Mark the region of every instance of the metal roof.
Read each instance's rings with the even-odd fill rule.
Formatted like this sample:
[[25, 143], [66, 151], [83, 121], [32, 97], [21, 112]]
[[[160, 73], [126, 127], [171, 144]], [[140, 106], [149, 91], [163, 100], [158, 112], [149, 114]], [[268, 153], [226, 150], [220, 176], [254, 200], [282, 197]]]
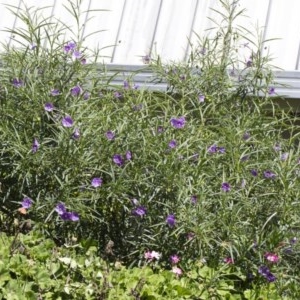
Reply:
[[[218, 0], [90, 0], [82, 0], [81, 8], [82, 14], [80, 21], [83, 27], [84, 46], [91, 48], [100, 47], [103, 63], [115, 65], [121, 65], [123, 69], [129, 71], [131, 66], [142, 66], [142, 56], [149, 54], [159, 54], [163, 60], [173, 60], [182, 61], [186, 59], [190, 49], [189, 40], [194, 44], [196, 37], [192, 32], [197, 32], [200, 36], [206, 33], [206, 29], [212, 27], [213, 23], [210, 17], [218, 22], [218, 18], [211, 8], [220, 9]], [[264, 40], [279, 38], [268, 43], [263, 51], [271, 53], [274, 65], [284, 70], [276, 72], [277, 81], [291, 85], [287, 88], [279, 88], [277, 93], [294, 98], [300, 98], [300, 77], [298, 71], [300, 67], [300, 19], [298, 15], [300, 4], [300, 0], [290, 0], [286, 1], [280, 0], [239, 0], [240, 8], [246, 8], [246, 13], [249, 17], [240, 17], [240, 24], [248, 29], [253, 28], [253, 33], [256, 23], [261, 30]], [[0, 30], [7, 28], [19, 28], [24, 26], [12, 13], [5, 9], [4, 5], [14, 5], [16, 9], [27, 7], [46, 7], [43, 12], [43, 16], [52, 16], [52, 21], [61, 20], [76, 31], [76, 23], [63, 7], [68, 4], [69, 0], [0, 0], [1, 11], [0, 16]], [[12, 37], [6, 32], [0, 32], [0, 40], [13, 43]], [[248, 53], [240, 49], [242, 55], [246, 61]], [[74, 39], [75, 37], [70, 34], [65, 39]], [[74, 4], [79, 0], [73, 0]]]

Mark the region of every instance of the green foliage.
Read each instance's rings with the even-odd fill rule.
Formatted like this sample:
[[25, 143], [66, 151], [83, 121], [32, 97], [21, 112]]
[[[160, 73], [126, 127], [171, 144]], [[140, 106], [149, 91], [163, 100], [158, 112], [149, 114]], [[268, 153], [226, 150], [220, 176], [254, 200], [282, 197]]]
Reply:
[[[103, 67], [95, 64], [96, 59], [84, 46], [83, 34], [71, 32], [71, 39], [64, 39], [68, 26], [49, 23], [38, 11], [26, 10], [17, 15], [28, 28], [12, 31], [21, 47], [8, 46], [1, 56], [0, 99], [1, 121], [0, 128], [1, 230], [8, 234], [1, 236], [1, 290], [11, 298], [24, 297], [35, 299], [41, 295], [46, 299], [140, 299], [253, 299], [298, 297], [299, 253], [299, 167], [299, 117], [280, 109], [273, 103], [272, 76], [269, 58], [262, 55], [261, 50], [266, 41], [252, 42], [248, 33], [235, 26], [236, 18], [243, 13], [233, 1], [220, 1], [225, 11], [221, 27], [194, 46], [187, 64], [164, 64], [158, 59], [151, 65], [159, 81], [161, 77], [170, 84], [167, 93], [137, 89], [127, 77], [122, 88], [110, 86]], [[251, 52], [250, 63], [241, 60], [236, 51], [240, 40], [247, 38]], [[80, 30], [80, 1], [68, 3]], [[32, 202], [28, 207], [22, 200], [30, 197]], [[169, 261], [176, 254], [179, 261]]]
[[168, 270], [154, 269], [150, 266], [144, 266], [137, 268], [127, 269], [119, 262], [108, 264], [97, 256], [97, 249], [93, 246], [86, 249], [78, 244], [71, 247], [57, 247], [52, 241], [35, 232], [26, 235], [20, 234], [14, 237], [9, 237], [4, 234], [0, 235], [1, 246], [0, 251], [1, 262], [0, 267], [0, 292], [8, 299], [105, 299], [215, 299], [265, 299], [260, 297], [271, 297], [277, 299], [277, 292], [272, 286], [258, 291], [246, 290], [244, 295], [234, 287], [235, 278], [242, 276], [240, 272], [232, 272], [231, 267], [225, 266], [218, 271], [205, 265], [195, 264], [193, 270], [182, 277], [178, 277]]

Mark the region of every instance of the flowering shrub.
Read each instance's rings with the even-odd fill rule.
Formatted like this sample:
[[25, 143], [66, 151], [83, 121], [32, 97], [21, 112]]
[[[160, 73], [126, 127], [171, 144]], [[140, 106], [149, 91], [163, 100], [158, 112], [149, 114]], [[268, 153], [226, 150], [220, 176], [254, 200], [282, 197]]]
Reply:
[[[32, 229], [52, 238], [59, 245], [71, 243], [75, 238], [81, 246], [96, 244], [98, 252], [108, 261], [119, 260], [130, 266], [149, 265], [154, 273], [162, 267], [179, 280], [185, 276], [196, 282], [213, 289], [210, 283], [220, 280], [223, 271], [236, 276], [233, 281], [229, 274], [226, 291], [245, 290], [276, 281], [279, 294], [289, 293], [284, 285], [295, 286], [293, 276], [299, 275], [298, 229], [300, 156], [298, 144], [297, 117], [278, 108], [273, 102], [272, 76], [265, 58], [260, 54], [261, 45], [253, 46], [251, 62], [247, 62], [244, 69], [238, 68], [239, 60], [234, 57], [234, 44], [228, 48], [228, 35], [233, 32], [233, 18], [239, 15], [235, 2], [221, 1], [228, 14], [228, 25], [221, 28], [216, 38], [206, 39], [193, 52], [187, 65], [165, 65], [151, 60], [151, 65], [158, 78], [164, 77], [170, 86], [167, 94], [139, 89], [126, 79], [122, 88], [108, 87], [104, 76], [99, 73], [99, 66], [93, 63], [81, 40], [62, 40], [63, 32], [43, 19], [35, 25], [27, 12], [19, 16], [28, 25], [28, 34], [16, 32], [24, 47], [8, 48], [2, 55], [3, 69], [0, 80], [1, 136], [0, 154], [1, 202], [1, 228], [12, 234], [26, 229], [12, 226], [14, 219], [23, 222], [31, 220]], [[231, 66], [234, 76], [227, 72]], [[44, 49], [44, 40], [50, 45]], [[230, 41], [237, 42], [232, 35]]]

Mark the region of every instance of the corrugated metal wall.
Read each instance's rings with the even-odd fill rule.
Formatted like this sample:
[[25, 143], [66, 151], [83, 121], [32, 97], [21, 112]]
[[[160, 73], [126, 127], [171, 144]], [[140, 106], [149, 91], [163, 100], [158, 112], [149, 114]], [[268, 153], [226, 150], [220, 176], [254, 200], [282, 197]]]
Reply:
[[[91, 10], [82, 16], [81, 22], [85, 23], [84, 36], [96, 30], [105, 30], [89, 37], [85, 42], [87, 47], [100, 47], [107, 63], [126, 64], [142, 64], [141, 57], [151, 52], [161, 55], [164, 59], [173, 60], [183, 60], [189, 51], [188, 38], [194, 39], [193, 31], [202, 35], [207, 28], [211, 27], [212, 23], [207, 17], [216, 17], [210, 7], [218, 8], [219, 0], [89, 0], [82, 0], [82, 11]], [[249, 18], [240, 18], [241, 25], [249, 28], [257, 23], [264, 28], [263, 33], [265, 39], [276, 38], [281, 39], [269, 43], [269, 49], [274, 58], [274, 64], [286, 70], [298, 70], [300, 66], [299, 48], [300, 44], [300, 20], [299, 16], [300, 6], [300, 0], [240, 0], [241, 7], [246, 7]], [[44, 16], [54, 15], [52, 21], [57, 18], [76, 29], [74, 23], [63, 7], [68, 4], [68, 0], [0, 0], [0, 29], [17, 27], [22, 26], [10, 12], [3, 7], [7, 4], [21, 7], [28, 6], [42, 7], [49, 6], [44, 12]], [[0, 39], [8, 41], [10, 37], [6, 32], [0, 32]], [[108, 11], [95, 11], [102, 8]]]

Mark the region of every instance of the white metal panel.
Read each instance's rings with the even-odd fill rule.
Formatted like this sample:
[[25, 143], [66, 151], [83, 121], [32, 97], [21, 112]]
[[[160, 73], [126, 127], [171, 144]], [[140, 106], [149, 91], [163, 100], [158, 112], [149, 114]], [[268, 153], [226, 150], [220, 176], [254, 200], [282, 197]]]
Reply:
[[168, 60], [181, 60], [185, 57], [186, 48], [188, 45], [188, 39], [193, 21], [194, 10], [196, 9], [197, 0], [193, 0], [185, 1], [183, 5], [183, 0], [164, 0], [161, 11], [161, 15], [158, 23], [158, 27], [154, 42], [154, 50], [164, 58]]
[[[71, 7], [69, 1], [63, 0], [55, 0], [55, 4], [53, 12], [53, 16], [52, 21], [62, 25], [62, 27], [66, 25], [69, 29], [68, 31], [67, 29], [61, 39], [63, 41], [77, 41], [81, 39], [82, 33], [85, 29], [85, 25], [87, 17], [87, 13], [90, 4], [90, 0], [86, 0], [81, 2], [78, 21], [73, 16]], [[73, 1], [75, 7], [76, 12], [77, 10], [77, 1]], [[69, 13], [68, 8], [70, 11]], [[48, 1], [44, 0], [42, 1]]]
[[[206, 17], [211, 16], [218, 22], [216, 15], [209, 7], [220, 9], [219, 0], [88, 0], [82, 0], [81, 12], [83, 12], [80, 23], [86, 23], [83, 29], [85, 38], [84, 46], [92, 49], [96, 47], [104, 48], [101, 54], [110, 57], [103, 61], [108, 62], [127, 64], [141, 64], [141, 56], [148, 54], [151, 49], [166, 60], [181, 60], [185, 58], [189, 50], [188, 43], [188, 37], [195, 43], [195, 36], [190, 34], [193, 30], [203, 36], [207, 28], [212, 27], [212, 22]], [[294, 70], [300, 67], [300, 38], [299, 34], [300, 22], [298, 15], [300, 8], [300, 0], [240, 0], [240, 8], [246, 7], [249, 18], [240, 18], [240, 24], [254, 32], [253, 25], [257, 23], [262, 27], [266, 24], [265, 35], [266, 39], [277, 38], [282, 38], [277, 41], [270, 42], [267, 49], [275, 57], [274, 64], [286, 70]], [[76, 32], [76, 25], [71, 15], [62, 7], [69, 4], [67, 0], [23, 0], [21, 7], [34, 7], [55, 6], [46, 9], [43, 13], [45, 17], [53, 15], [53, 19], [63, 22]], [[22, 0], [0, 0], [0, 30], [6, 28], [21, 28], [25, 25], [18, 21], [15, 23], [15, 17], [8, 11], [3, 8], [4, 4], [9, 4], [17, 7]], [[240, 47], [239, 52], [242, 59], [247, 60], [252, 49]], [[10, 34], [0, 31], [0, 38], [2, 42], [8, 41]], [[64, 38], [70, 40], [80, 38], [69, 33]], [[88, 35], [98, 30], [108, 30], [94, 35]], [[109, 11], [98, 12], [99, 9], [108, 9]], [[92, 9], [89, 13], [85, 13], [88, 9]]]
[[272, 4], [269, 22], [266, 31], [266, 38], [269, 39], [276, 38], [280, 39], [275, 41], [270, 42], [268, 49], [274, 57], [274, 64], [277, 66], [286, 70], [295, 70], [297, 65], [297, 61], [300, 33], [300, 20], [299, 16], [300, 6], [300, 0], [291, 0], [287, 1], [281, 0], [274, 0]]
[[[20, 10], [13, 10], [18, 13], [21, 14], [19, 15], [28, 13], [28, 16], [33, 19], [37, 17], [38, 16], [33, 13], [38, 9], [39, 9], [38, 15], [39, 14], [41, 18], [46, 18], [52, 15], [52, 9], [54, 4], [54, 0], [26, 0], [24, 1], [10, 1], [9, 4], [16, 6], [18, 5], [19, 9]], [[19, 18], [16, 18], [14, 23], [12, 27], [10, 28], [13, 28], [17, 30], [24, 29], [23, 33], [29, 36], [28, 29], [27, 25], [18, 17]], [[12, 36], [12, 38], [10, 42], [10, 46], [20, 46], [19, 42], [16, 42]], [[17, 41], [23, 42], [25, 47], [26, 46], [31, 43], [27, 41], [23, 40], [19, 37], [16, 37]], [[32, 42], [34, 41], [29, 41]]]
[[[86, 38], [85, 44], [90, 48], [94, 49], [99, 48], [100, 50], [100, 54], [102, 57], [101, 61], [103, 61], [107, 63], [111, 62], [115, 46], [118, 42], [118, 35], [120, 24], [122, 21], [122, 15], [124, 8], [125, 0], [93, 0], [90, 7], [89, 18], [86, 25], [85, 35], [101, 30], [102, 31], [94, 34]], [[104, 11], [99, 11], [100, 8]]]
[[112, 60], [113, 63], [119, 63], [142, 64], [142, 57], [150, 53], [153, 39], [155, 32], [156, 23], [159, 12], [161, 0], [125, 0], [127, 1], [124, 13], [124, 17], [120, 29], [118, 40], [118, 44]]
[[10, 29], [14, 27], [14, 24], [16, 20], [16, 17], [12, 15], [12, 14], [6, 7], [6, 5], [13, 5], [19, 8], [20, 0], [16, 1], [6, 0], [0, 0], [0, 39], [1, 43], [7, 44], [9, 41], [11, 36], [9, 32], [2, 31], [8, 28]]

